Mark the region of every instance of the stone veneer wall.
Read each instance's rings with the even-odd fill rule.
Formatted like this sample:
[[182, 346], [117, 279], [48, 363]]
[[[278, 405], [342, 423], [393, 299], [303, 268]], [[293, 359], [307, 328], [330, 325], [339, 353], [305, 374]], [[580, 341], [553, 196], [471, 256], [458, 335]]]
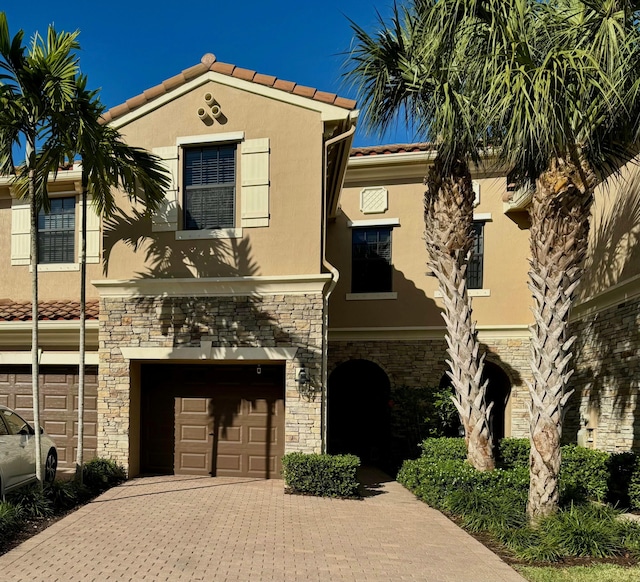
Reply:
[[285, 451], [321, 452], [321, 398], [309, 401], [299, 396], [295, 379], [295, 367], [306, 367], [319, 385], [321, 375], [323, 298], [321, 294], [300, 295], [270, 295], [264, 296], [135, 298], [103, 297], [100, 302], [98, 412], [98, 455], [113, 458], [127, 466], [129, 461], [130, 391], [130, 361], [122, 356], [121, 347], [162, 348], [201, 347], [201, 341], [212, 342], [212, 347], [297, 347], [296, 358], [286, 362], [285, 413]]
[[[330, 341], [328, 351], [328, 362], [329, 378], [332, 371], [340, 364], [353, 359], [364, 359], [375, 363], [382, 368], [389, 378], [392, 387], [405, 385], [410, 387], [429, 386], [438, 386], [446, 370], [446, 341], [437, 339], [422, 340]], [[530, 351], [528, 338], [493, 338], [481, 344], [487, 354], [487, 360], [499, 366], [508, 375], [512, 387], [510, 403], [511, 411], [511, 435], [515, 437], [526, 437], [529, 432], [528, 405], [528, 391], [524, 379], [530, 377], [529, 366]]]
[[611, 452], [640, 449], [640, 298], [637, 297], [584, 318], [571, 324], [571, 334], [577, 334], [575, 372], [571, 383], [576, 392], [569, 402], [574, 402], [565, 419], [565, 430], [566, 440], [587, 437], [587, 429], [592, 429], [592, 439], [586, 445]]

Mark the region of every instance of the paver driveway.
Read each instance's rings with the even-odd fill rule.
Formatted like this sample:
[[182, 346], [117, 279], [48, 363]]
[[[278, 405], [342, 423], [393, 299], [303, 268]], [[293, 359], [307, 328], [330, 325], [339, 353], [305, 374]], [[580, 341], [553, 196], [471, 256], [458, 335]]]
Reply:
[[421, 503], [394, 481], [374, 484], [365, 500], [336, 500], [283, 494], [283, 481], [179, 476], [137, 478], [113, 489], [0, 558], [0, 578], [3, 582], [26, 581], [141, 581], [145, 580], [192, 581], [377, 581], [418, 580], [432, 582], [523, 582], [522, 578], [496, 556], [438, 512]]

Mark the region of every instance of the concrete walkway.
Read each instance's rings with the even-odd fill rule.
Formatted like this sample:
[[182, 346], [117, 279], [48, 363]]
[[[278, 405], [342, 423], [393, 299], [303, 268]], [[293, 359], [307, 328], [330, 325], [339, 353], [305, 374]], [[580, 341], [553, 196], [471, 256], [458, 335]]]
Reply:
[[439, 513], [420, 502], [396, 482], [372, 483], [364, 500], [336, 500], [283, 494], [283, 481], [176, 476], [139, 478], [113, 489], [0, 558], [0, 579], [4, 582], [33, 581], [206, 581], [381, 581], [416, 580], [432, 582], [520, 582], [524, 579], [495, 555]]

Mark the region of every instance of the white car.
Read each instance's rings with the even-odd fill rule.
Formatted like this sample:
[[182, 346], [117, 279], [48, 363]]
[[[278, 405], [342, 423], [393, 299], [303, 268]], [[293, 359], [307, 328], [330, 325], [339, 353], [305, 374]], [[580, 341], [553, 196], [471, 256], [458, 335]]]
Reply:
[[[14, 489], [32, 482], [36, 481], [35, 458], [35, 432], [31, 425], [11, 409], [0, 405], [0, 499], [4, 499], [5, 494]], [[41, 430], [42, 455], [44, 464], [44, 482], [52, 482], [55, 478], [57, 466], [57, 452], [54, 442]]]

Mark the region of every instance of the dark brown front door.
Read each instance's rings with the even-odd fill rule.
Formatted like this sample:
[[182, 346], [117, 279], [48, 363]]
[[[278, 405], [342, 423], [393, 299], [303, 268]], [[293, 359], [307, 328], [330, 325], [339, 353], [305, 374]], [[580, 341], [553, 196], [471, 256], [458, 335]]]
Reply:
[[144, 471], [184, 474], [268, 478], [281, 478], [281, 458], [284, 453], [284, 376], [282, 366], [262, 366], [260, 375], [256, 373], [257, 366], [147, 366], [143, 371], [143, 408], [141, 457]]

